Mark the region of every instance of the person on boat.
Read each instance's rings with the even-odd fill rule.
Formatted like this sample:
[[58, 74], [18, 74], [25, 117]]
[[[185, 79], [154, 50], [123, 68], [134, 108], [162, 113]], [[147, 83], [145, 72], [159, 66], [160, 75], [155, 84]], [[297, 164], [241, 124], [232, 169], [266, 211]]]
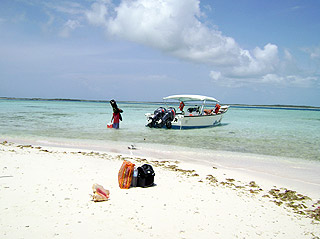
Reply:
[[217, 103], [215, 106], [215, 108], [214, 113], [217, 114], [218, 114], [221, 107], [220, 104]]
[[183, 109], [185, 105], [183, 101], [180, 101], [179, 108], [182, 113], [183, 111]]
[[110, 102], [111, 105], [113, 109], [113, 115], [111, 120], [112, 126], [112, 128], [119, 129], [120, 121], [122, 121], [122, 119], [121, 112], [122, 114], [123, 110], [119, 109], [115, 101], [115, 100], [112, 99]]
[[213, 114], [213, 109], [204, 109], [204, 115], [209, 115]]
[[216, 103], [218, 104], [216, 104], [214, 109], [204, 109], [203, 111], [204, 115], [208, 115], [219, 114], [219, 111], [221, 107], [220, 104]]

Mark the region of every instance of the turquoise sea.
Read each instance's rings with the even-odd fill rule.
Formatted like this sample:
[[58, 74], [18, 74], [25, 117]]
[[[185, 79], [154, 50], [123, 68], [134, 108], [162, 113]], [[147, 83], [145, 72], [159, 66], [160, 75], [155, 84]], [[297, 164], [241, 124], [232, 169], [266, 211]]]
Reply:
[[268, 107], [249, 107], [231, 106], [220, 126], [200, 129], [180, 130], [152, 129], [145, 127], [145, 113], [152, 112], [161, 105], [157, 103], [142, 103], [118, 102], [119, 108], [123, 109], [123, 120], [120, 124], [120, 130], [106, 128], [112, 117], [112, 110], [109, 102], [79, 101], [19, 100], [15, 99], [0, 99], [0, 139], [22, 139], [41, 140], [49, 142], [89, 142], [93, 144], [124, 143], [166, 147], [170, 150], [176, 147], [187, 148], [191, 150], [214, 150], [247, 153], [295, 158], [306, 160], [320, 161], [320, 110], [316, 109], [304, 110], [297, 108], [284, 109]]

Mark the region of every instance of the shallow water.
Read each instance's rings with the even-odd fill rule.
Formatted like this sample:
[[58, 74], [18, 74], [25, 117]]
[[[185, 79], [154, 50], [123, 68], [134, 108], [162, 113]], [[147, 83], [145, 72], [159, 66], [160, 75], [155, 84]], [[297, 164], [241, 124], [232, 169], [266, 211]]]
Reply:
[[187, 148], [194, 151], [203, 150], [212, 150], [259, 154], [320, 161], [320, 111], [310, 110], [295, 110], [268, 108], [251, 108], [231, 107], [225, 116], [220, 126], [202, 129], [182, 130], [152, 129], [145, 127], [145, 113], [154, 111], [160, 105], [152, 103], [132, 103], [118, 102], [118, 107], [124, 110], [123, 117], [119, 130], [107, 129], [107, 124], [111, 121], [112, 113], [110, 104], [101, 102], [53, 101], [31, 100], [4, 100], [0, 101], [0, 133], [2, 138], [14, 138], [50, 141], [68, 141], [95, 142], [99, 144], [115, 143], [142, 144], [154, 147], [161, 146], [172, 150], [176, 147]]

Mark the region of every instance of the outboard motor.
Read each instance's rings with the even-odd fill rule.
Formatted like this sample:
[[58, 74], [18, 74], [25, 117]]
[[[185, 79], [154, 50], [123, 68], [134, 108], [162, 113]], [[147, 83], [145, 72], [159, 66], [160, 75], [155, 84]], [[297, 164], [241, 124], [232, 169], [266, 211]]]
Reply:
[[147, 126], [149, 126], [150, 128], [157, 127], [163, 127], [159, 125], [161, 125], [161, 120], [164, 115], [166, 111], [166, 109], [162, 107], [160, 107], [154, 111], [154, 116], [151, 118], [150, 116]]
[[175, 108], [170, 107], [170, 108], [167, 109], [163, 117], [162, 118], [161, 122], [161, 126], [162, 128], [165, 124], [168, 129], [170, 129], [172, 126], [172, 122], [175, 116], [176, 112]]

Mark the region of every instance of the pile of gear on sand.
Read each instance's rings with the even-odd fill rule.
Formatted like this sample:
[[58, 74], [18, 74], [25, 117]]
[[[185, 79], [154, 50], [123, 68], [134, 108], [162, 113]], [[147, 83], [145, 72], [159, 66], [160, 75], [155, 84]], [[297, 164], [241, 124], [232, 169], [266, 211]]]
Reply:
[[[154, 178], [155, 174], [153, 169], [151, 165], [145, 164], [140, 167], [136, 167], [135, 164], [125, 160], [122, 165], [119, 171], [118, 176], [118, 181], [120, 189], [128, 189], [131, 187], [147, 187], [154, 186]], [[102, 185], [94, 184], [92, 187], [93, 191], [92, 200], [96, 202], [104, 201], [108, 200], [110, 195], [110, 191], [105, 189]]]

